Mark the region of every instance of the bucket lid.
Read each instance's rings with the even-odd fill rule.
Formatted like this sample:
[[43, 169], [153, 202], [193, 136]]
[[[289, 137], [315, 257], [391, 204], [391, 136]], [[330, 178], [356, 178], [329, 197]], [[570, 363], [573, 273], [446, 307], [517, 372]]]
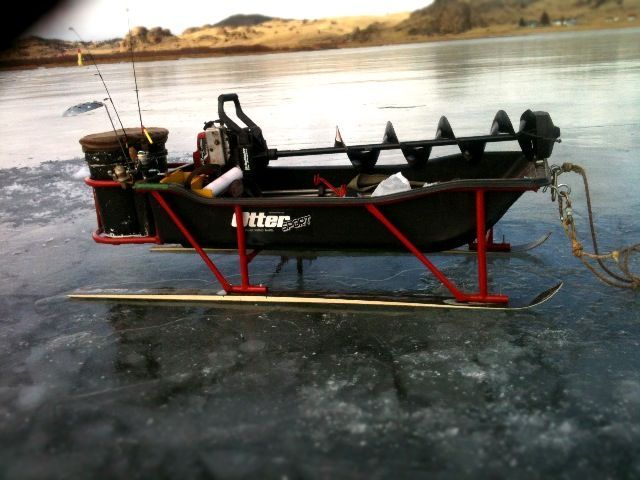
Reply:
[[[84, 153], [112, 151], [121, 149], [119, 141], [124, 145], [125, 139], [125, 133], [130, 145], [137, 146], [147, 141], [146, 137], [140, 128], [126, 128], [124, 133], [122, 129], [117, 130], [118, 136], [112, 131], [97, 133], [85, 136], [79, 140]], [[164, 145], [168, 137], [168, 129], [157, 127], [146, 128], [155, 145], [156, 144]]]

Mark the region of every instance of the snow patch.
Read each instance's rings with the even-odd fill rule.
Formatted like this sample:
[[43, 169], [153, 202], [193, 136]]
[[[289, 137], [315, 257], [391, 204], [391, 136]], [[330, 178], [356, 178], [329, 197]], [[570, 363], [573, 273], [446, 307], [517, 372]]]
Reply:
[[11, 195], [16, 193], [27, 194], [34, 194], [39, 192], [39, 188], [23, 184], [13, 183], [2, 188], [2, 192]]
[[90, 176], [90, 174], [89, 169], [87, 165], [83, 166], [78, 170], [74, 173], [73, 172], [72, 176], [74, 179], [83, 179]]

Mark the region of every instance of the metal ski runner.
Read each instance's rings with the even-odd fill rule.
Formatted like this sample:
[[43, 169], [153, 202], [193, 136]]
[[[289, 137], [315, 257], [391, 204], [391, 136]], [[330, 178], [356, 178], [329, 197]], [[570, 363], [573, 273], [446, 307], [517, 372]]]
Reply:
[[79, 292], [69, 295], [70, 298], [81, 300], [163, 303], [184, 303], [191, 304], [210, 303], [214, 304], [237, 303], [253, 305], [275, 305], [336, 306], [387, 308], [416, 309], [443, 308], [450, 309], [489, 310], [524, 310], [535, 307], [551, 299], [561, 288], [563, 284], [558, 283], [527, 302], [511, 303], [507, 306], [496, 304], [468, 303], [460, 303], [448, 297], [426, 296], [390, 296], [384, 293], [365, 296], [330, 294], [326, 292], [307, 292], [303, 294], [293, 295], [287, 292], [272, 292], [268, 295], [243, 295], [213, 294], [201, 291], [179, 291], [149, 290], [137, 292], [127, 292], [108, 290]]

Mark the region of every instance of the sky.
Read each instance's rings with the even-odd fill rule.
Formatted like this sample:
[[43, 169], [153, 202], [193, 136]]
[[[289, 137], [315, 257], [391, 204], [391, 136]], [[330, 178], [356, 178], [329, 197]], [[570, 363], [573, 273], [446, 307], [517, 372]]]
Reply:
[[62, 3], [45, 18], [33, 26], [27, 33], [47, 38], [70, 40], [78, 39], [68, 30], [71, 25], [76, 29], [84, 40], [103, 40], [118, 37], [124, 37], [127, 32], [127, 9], [129, 13], [131, 26], [161, 27], [168, 28], [175, 34], [181, 34], [186, 28], [216, 23], [231, 15], [256, 13], [275, 17], [299, 19], [310, 19], [343, 16], [362, 15], [378, 15], [416, 10], [429, 4], [433, 0], [332, 0], [310, 1], [280, 0], [232, 0], [224, 2], [211, 0], [67, 0]]

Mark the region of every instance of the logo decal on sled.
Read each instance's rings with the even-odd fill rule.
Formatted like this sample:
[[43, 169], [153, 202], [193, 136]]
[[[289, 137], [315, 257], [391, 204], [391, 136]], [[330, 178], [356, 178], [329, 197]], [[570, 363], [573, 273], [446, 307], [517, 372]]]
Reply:
[[249, 153], [247, 148], [243, 148], [242, 151], [244, 167], [245, 172], [246, 171], [250, 171], [251, 167], [249, 157]]
[[[288, 215], [284, 215], [280, 213], [264, 212], [243, 212], [243, 225], [250, 231], [272, 231], [277, 228], [283, 232], [288, 232], [295, 229], [299, 229], [311, 226], [311, 215], [306, 215], [293, 219]], [[236, 214], [232, 214], [231, 225], [234, 229], [237, 225]]]
[[310, 226], [311, 224], [311, 215], [304, 215], [306, 216], [299, 217], [292, 220], [286, 220], [283, 222], [282, 229], [283, 232], [287, 232], [293, 229], [297, 229]]

